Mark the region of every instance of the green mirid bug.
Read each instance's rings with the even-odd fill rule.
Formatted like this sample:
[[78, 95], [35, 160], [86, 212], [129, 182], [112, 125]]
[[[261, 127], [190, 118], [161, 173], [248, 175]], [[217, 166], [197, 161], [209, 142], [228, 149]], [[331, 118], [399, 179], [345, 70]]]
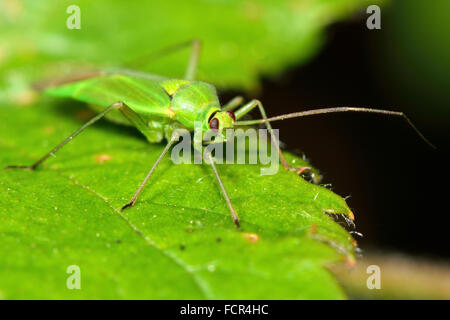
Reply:
[[[194, 122], [201, 122], [202, 132], [213, 130], [225, 139], [225, 130], [241, 126], [264, 124], [271, 135], [273, 144], [277, 149], [284, 169], [300, 173], [310, 168], [291, 166], [283, 155], [278, 142], [274, 137], [270, 122], [284, 119], [339, 112], [359, 112], [385, 114], [403, 117], [424, 141], [434, 147], [402, 112], [354, 107], [346, 107], [324, 108], [292, 113], [268, 118], [261, 102], [256, 99], [244, 104], [243, 98], [237, 96], [224, 105], [220, 104], [215, 87], [208, 83], [194, 80], [200, 52], [200, 42], [196, 40], [189, 42], [192, 48], [184, 79], [173, 79], [125, 69], [120, 69], [113, 71], [102, 71], [47, 83], [44, 88], [45, 92], [54, 96], [71, 98], [88, 103], [98, 114], [91, 119], [41, 158], [30, 166], [7, 166], [6, 169], [19, 169], [34, 170], [46, 160], [88, 127], [103, 117], [120, 124], [134, 125], [151, 143], [159, 143], [167, 139], [167, 144], [129, 202], [122, 207], [123, 210], [135, 204], [142, 190], [165, 155], [179, 138], [180, 129], [194, 130]], [[213, 156], [208, 153], [209, 162], [235, 224], [239, 228], [239, 218], [232, 204], [215, 164]], [[245, 115], [257, 107], [262, 117], [258, 120], [238, 121]]]

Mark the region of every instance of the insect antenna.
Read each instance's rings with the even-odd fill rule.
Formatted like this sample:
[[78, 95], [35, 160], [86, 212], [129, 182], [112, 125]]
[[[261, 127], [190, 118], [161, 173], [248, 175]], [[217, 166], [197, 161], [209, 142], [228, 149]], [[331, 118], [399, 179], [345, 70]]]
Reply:
[[436, 149], [436, 147], [423, 135], [406, 115], [402, 112], [368, 108], [358, 107], [332, 107], [330, 108], [326, 108], [311, 110], [297, 112], [285, 114], [264, 119], [253, 120], [243, 121], [239, 121], [235, 122], [235, 125], [240, 126], [246, 126], [250, 125], [263, 124], [263, 123], [294, 118], [310, 116], [323, 114], [345, 112], [371, 113], [382, 114], [390, 116], [397, 116], [403, 118], [425, 143], [427, 143], [431, 148]]

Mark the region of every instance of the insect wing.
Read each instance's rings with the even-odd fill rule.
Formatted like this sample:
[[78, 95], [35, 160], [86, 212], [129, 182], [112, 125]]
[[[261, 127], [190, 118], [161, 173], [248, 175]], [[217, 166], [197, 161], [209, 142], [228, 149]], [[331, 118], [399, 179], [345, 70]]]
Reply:
[[45, 92], [55, 96], [72, 98], [77, 100], [96, 105], [106, 107], [117, 101], [121, 101], [140, 114], [157, 115], [167, 117], [167, 110], [170, 105], [170, 99], [168, 95], [156, 80], [121, 74], [110, 74], [91, 78], [80, 81], [59, 86], [47, 88]]

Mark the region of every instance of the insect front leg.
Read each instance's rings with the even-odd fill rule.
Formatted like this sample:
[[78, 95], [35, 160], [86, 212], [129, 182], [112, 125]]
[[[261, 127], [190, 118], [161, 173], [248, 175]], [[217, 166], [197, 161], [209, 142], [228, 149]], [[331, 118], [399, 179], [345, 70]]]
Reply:
[[74, 132], [49, 152], [42, 157], [33, 164], [29, 166], [14, 165], [5, 167], [5, 169], [17, 169], [30, 170], [34, 170], [50, 157], [72, 140], [88, 127], [96, 122], [105, 116], [106, 114], [115, 109], [120, 109], [125, 105], [120, 101], [112, 104], [103, 111], [91, 119]]
[[[305, 166], [301, 167], [295, 166], [291, 166], [284, 156], [279, 145], [279, 141], [276, 139], [270, 122], [266, 121], [265, 125], [271, 136], [272, 141], [280, 156], [280, 159], [284, 168], [284, 169], [295, 172], [299, 175], [306, 171], [313, 171], [310, 167]], [[264, 108], [262, 104], [259, 100], [254, 99], [249, 102], [235, 112], [236, 121], [248, 113], [255, 108], [258, 107], [259, 110], [263, 119], [266, 120], [268, 119]]]
[[236, 96], [225, 104], [225, 105], [222, 106], [221, 110], [224, 111], [231, 111], [238, 107], [242, 104], [244, 100], [242, 96]]

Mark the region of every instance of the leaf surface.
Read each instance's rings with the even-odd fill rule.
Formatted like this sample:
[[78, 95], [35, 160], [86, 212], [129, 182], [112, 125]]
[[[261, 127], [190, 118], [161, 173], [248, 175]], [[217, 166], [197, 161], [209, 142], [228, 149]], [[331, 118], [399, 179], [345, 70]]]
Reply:
[[[0, 257], [0, 295], [4, 298], [93, 298], [212, 299], [265, 299], [344, 298], [344, 294], [324, 266], [334, 262], [353, 259], [353, 240], [347, 232], [324, 212], [331, 211], [349, 215], [350, 211], [343, 199], [326, 188], [311, 184], [292, 173], [281, 169], [277, 175], [261, 176], [259, 165], [218, 165], [223, 181], [242, 220], [242, 230], [236, 230], [209, 165], [173, 164], [169, 158], [164, 159], [134, 207], [123, 212], [118, 209], [129, 199], [163, 148], [161, 144], [149, 144], [132, 128], [117, 126], [104, 121], [88, 129], [36, 171], [0, 170]], [[65, 101], [56, 106], [45, 99], [31, 108], [4, 107], [0, 109], [0, 166], [31, 163], [77, 128], [83, 121], [76, 118], [87, 117], [80, 105]], [[67, 290], [66, 285], [66, 268], [77, 264], [81, 270], [82, 290]], [[305, 164], [300, 158], [288, 157], [299, 165]]]

